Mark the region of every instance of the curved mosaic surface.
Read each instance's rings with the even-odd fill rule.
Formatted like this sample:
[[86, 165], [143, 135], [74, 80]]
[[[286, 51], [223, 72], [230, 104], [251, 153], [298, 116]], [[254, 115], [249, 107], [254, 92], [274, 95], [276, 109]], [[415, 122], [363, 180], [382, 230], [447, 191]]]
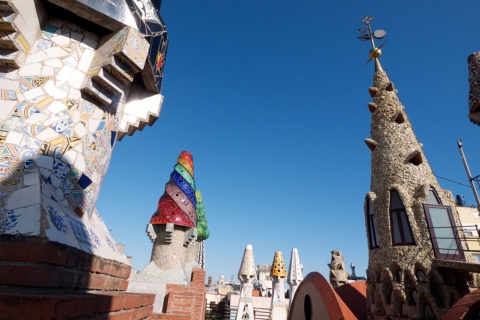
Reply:
[[157, 210], [150, 220], [150, 224], [163, 224], [172, 223], [178, 225], [189, 227], [197, 227], [197, 198], [195, 192], [195, 184], [193, 176], [193, 158], [190, 152], [186, 151], [182, 151], [175, 165], [169, 181], [166, 185], [164, 194], [160, 197]]
[[205, 212], [203, 204], [201, 192], [198, 189], [195, 194], [196, 194], [197, 203], [196, 207], [197, 227], [198, 236], [197, 237], [197, 241], [203, 241], [207, 239], [209, 237], [210, 233], [208, 229], [207, 222], [207, 220], [205, 216]]

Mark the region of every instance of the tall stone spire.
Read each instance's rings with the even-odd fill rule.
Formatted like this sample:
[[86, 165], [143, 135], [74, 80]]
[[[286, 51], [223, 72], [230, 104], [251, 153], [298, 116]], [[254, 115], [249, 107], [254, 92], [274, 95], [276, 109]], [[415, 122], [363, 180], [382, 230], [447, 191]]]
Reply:
[[[369, 244], [368, 288], [367, 293], [369, 317], [378, 318], [405, 316], [409, 318], [440, 318], [457, 299], [469, 291], [469, 281], [473, 281], [471, 274], [466, 272], [465, 262], [473, 261], [471, 256], [463, 250], [462, 245], [458, 239], [462, 232], [456, 227], [461, 225], [451, 192], [441, 189], [428, 163], [422, 148], [415, 135], [404, 108], [397, 96], [397, 91], [384, 70], [377, 67], [374, 74], [373, 85], [368, 91], [373, 99], [368, 105], [372, 118], [370, 138], [364, 140], [371, 151], [371, 191], [366, 195], [365, 204], [366, 225]], [[370, 32], [370, 37], [375, 36]]]
[[249, 319], [254, 319], [253, 304], [252, 289], [253, 291], [253, 283], [256, 278], [256, 270], [254, 260], [253, 249], [252, 245], [247, 245], [245, 249], [240, 268], [238, 274], [238, 278], [241, 283], [241, 288], [239, 305], [237, 311], [236, 320]]
[[297, 289], [303, 279], [303, 267], [300, 260], [297, 248], [293, 248], [292, 250], [289, 268], [287, 281], [290, 286], [289, 308], [290, 307]]

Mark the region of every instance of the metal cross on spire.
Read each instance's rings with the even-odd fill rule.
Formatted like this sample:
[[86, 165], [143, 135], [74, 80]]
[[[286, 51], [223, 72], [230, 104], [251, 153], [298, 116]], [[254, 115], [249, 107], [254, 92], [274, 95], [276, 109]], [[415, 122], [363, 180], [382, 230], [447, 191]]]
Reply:
[[378, 47], [378, 49], [375, 45], [374, 39], [381, 39], [386, 36], [386, 32], [383, 30], [377, 30], [372, 33], [371, 24], [373, 20], [374, 22], [374, 17], [367, 15], [360, 21], [366, 25], [366, 26], [359, 29], [359, 31], [361, 34], [358, 38], [363, 41], [371, 41], [372, 48], [369, 53], [369, 58], [366, 64], [375, 58], [376, 66], [376, 70], [382, 70], [378, 59], [381, 55], [381, 49], [385, 43], [385, 42]]

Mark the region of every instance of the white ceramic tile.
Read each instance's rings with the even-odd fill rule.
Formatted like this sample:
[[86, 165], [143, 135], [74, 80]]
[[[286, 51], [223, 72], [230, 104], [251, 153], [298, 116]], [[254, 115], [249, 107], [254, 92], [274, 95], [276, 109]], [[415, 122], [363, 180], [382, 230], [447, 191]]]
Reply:
[[85, 49], [80, 59], [78, 67], [80, 71], [82, 71], [86, 73], [89, 69], [92, 61], [95, 54], [95, 51], [87, 49]]
[[19, 81], [10, 80], [5, 78], [0, 78], [0, 89], [11, 90], [17, 90], [19, 87]]
[[25, 63], [28, 64], [36, 63], [45, 61], [45, 60], [49, 59], [48, 55], [43, 51], [38, 51], [40, 52], [31, 53], [31, 54], [27, 56]]
[[[38, 167], [50, 169], [51, 170], [53, 166], [53, 158], [54, 157], [41, 155], [36, 157], [35, 156], [34, 160]], [[44, 175], [44, 177], [48, 177], [48, 175]], [[44, 172], [42, 170], [42, 176]]]
[[47, 118], [47, 116], [42, 113], [33, 113], [27, 120], [26, 118], [26, 123], [29, 124], [33, 124], [42, 125], [43, 123]]
[[50, 80], [46, 82], [43, 87], [45, 91], [49, 96], [53, 96], [55, 89], [55, 84], [53, 80]]
[[41, 18], [43, 14], [45, 14], [44, 10], [41, 10], [42, 5], [34, 5], [28, 1], [20, 0], [14, 0], [15, 7], [18, 11], [20, 15], [25, 22], [28, 27], [35, 35], [39, 33], [40, 25], [39, 18]]
[[21, 67], [19, 71], [19, 75], [22, 76], [36, 76], [40, 74], [42, 68], [42, 64], [40, 63], [33, 63], [31, 64], [27, 64]]
[[5, 208], [8, 210], [19, 208], [23, 208], [31, 206], [36, 204], [40, 204], [40, 184], [35, 184], [37, 185], [28, 186], [12, 193], [8, 199]]
[[24, 96], [26, 100], [33, 100], [38, 97], [44, 94], [44, 89], [43, 91], [42, 87], [37, 87], [35, 88], [30, 90], [23, 93]]
[[47, 110], [54, 114], [58, 114], [57, 113], [67, 109], [65, 105], [65, 104], [61, 103], [63, 102], [58, 101], [54, 101], [48, 106]]
[[56, 86], [52, 97], [55, 99], [62, 99], [67, 98], [68, 93], [68, 89], [62, 88], [60, 86], [62, 85], [61, 81], [57, 81], [57, 85]]
[[68, 97], [71, 99], [77, 100], [81, 98], [81, 91], [78, 89], [71, 87], [68, 94]]
[[82, 84], [83, 81], [85, 77], [85, 74], [79, 70], [75, 68], [68, 79], [68, 82], [70, 86], [77, 89], [81, 89], [83, 87]]
[[45, 50], [46, 54], [51, 58], [55, 58], [68, 56], [69, 54], [69, 53], [60, 47], [50, 47]]
[[71, 118], [73, 122], [74, 123], [78, 123], [80, 121], [81, 117], [81, 111], [77, 110], [74, 110], [74, 111], [70, 113]]
[[88, 131], [91, 132], [95, 132], [97, 128], [100, 123], [101, 120], [91, 118], [88, 122]]
[[53, 59], [46, 60], [44, 63], [45, 66], [48, 66], [56, 68], [61, 68], [63, 65], [60, 59], [57, 58], [53, 58]]
[[85, 160], [82, 154], [79, 153], [77, 156], [75, 163], [75, 166], [79, 171], [84, 172], [86, 167], [85, 162]]
[[16, 70], [9, 71], [9, 72], [5, 74], [5, 78], [8, 79], [13, 80], [17, 79], [18, 75], [18, 69], [14, 69]]
[[51, 38], [52, 42], [53, 42], [59, 46], [63, 46], [69, 44], [71, 41], [69, 37], [66, 37], [62, 35], [53, 35]]
[[[46, 179], [50, 176], [51, 172], [50, 170], [40, 167], [39, 170], [39, 172], [42, 178]], [[46, 194], [45, 191], [47, 189], [43, 188], [42, 191], [42, 193], [45, 195]], [[53, 161], [52, 162], [53, 164]]]
[[23, 182], [25, 186], [29, 186], [37, 184], [39, 184], [39, 175], [38, 171], [36, 172], [35, 172], [24, 174], [23, 178]]
[[42, 125], [45, 126], [50, 126], [59, 121], [61, 118], [55, 115], [53, 115], [48, 118], [48, 119], [44, 121]]
[[[23, 18], [21, 14], [15, 17], [13, 21], [14, 24], [30, 45], [31, 46], [33, 45], [36, 40], [39, 29], [38, 21], [36, 16], [35, 15], [35, 19], [31, 21], [31, 25], [29, 27], [29, 23], [25, 22], [29, 20], [27, 20]], [[23, 1], [24, 4], [29, 3], [31, 7], [34, 7], [31, 3]]]
[[44, 76], [51, 76], [55, 75], [55, 71], [53, 67], [45, 66], [42, 68], [42, 72], [41, 75]]
[[57, 132], [51, 128], [47, 128], [35, 136], [37, 137], [36, 138], [40, 140], [47, 141], [47, 140], [52, 139], [60, 135]]
[[65, 244], [74, 248], [81, 249], [81, 248], [72, 230], [69, 222], [69, 218], [64, 216], [59, 215], [57, 222], [61, 225], [59, 226], [61, 230], [65, 230], [66, 234], [58, 229], [52, 221], [51, 213], [47, 214], [47, 218], [49, 222], [49, 227], [45, 229], [45, 233], [47, 237], [50, 241]]
[[70, 66], [68, 65], [64, 65], [59, 71], [57, 75], [57, 79], [60, 80], [67, 81], [71, 75], [74, 69]]
[[74, 164], [78, 153], [77, 152], [73, 150], [68, 150], [70, 151], [65, 152], [62, 157], [61, 160], [71, 165], [75, 165]]
[[29, 207], [14, 209], [14, 213], [17, 217], [16, 226], [11, 230], [7, 231], [7, 234], [24, 234], [30, 236], [35, 236], [39, 235], [40, 231], [40, 205], [36, 204]]
[[94, 111], [91, 117], [92, 118], [100, 120], [102, 119], [104, 115], [104, 111], [97, 107]]
[[62, 181], [59, 179], [52, 173], [50, 176], [50, 180], [53, 186], [57, 188], [60, 186]]
[[16, 105], [17, 101], [12, 101], [0, 100], [0, 120], [4, 120], [7, 119], [7, 118], [14, 109]]
[[7, 136], [6, 140], [5, 141], [6, 143], [15, 144], [19, 145], [23, 137], [23, 134], [14, 131], [10, 131]]
[[26, 100], [25, 96], [22, 94], [17, 93], [17, 100], [18, 102], [22, 102]]
[[74, 131], [79, 138], [81, 138], [88, 132], [82, 123], [79, 123], [74, 127]]

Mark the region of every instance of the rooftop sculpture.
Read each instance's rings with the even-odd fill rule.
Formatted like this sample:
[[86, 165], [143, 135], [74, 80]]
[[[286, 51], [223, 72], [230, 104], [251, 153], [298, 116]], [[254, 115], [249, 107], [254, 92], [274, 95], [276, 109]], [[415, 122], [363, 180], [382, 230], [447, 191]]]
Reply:
[[247, 245], [244, 252], [240, 268], [238, 274], [238, 279], [240, 280], [241, 286], [240, 298], [238, 307], [237, 311], [236, 320], [249, 319], [254, 319], [253, 302], [252, 292], [253, 290], [253, 283], [256, 279], [256, 269], [254, 260], [253, 249], [252, 245]]
[[367, 16], [361, 21], [367, 25], [360, 30], [364, 32], [363, 40], [371, 40], [370, 60], [375, 60], [375, 69], [373, 85], [368, 90], [374, 101], [367, 104], [372, 118], [371, 137], [364, 140], [371, 151], [371, 191], [367, 193], [365, 201], [365, 217], [369, 247], [369, 266], [367, 271], [368, 287], [367, 293], [369, 317], [383, 319], [387, 317], [427, 318], [431, 317], [439, 319], [458, 298], [468, 293], [475, 280], [471, 273], [466, 271], [474, 269], [472, 256], [464, 248], [458, 239], [462, 236], [462, 231], [457, 228], [460, 224], [452, 194], [440, 187], [428, 163], [421, 145], [417, 140], [403, 106], [397, 96], [397, 91], [380, 64], [380, 47], [375, 46], [376, 33], [371, 31], [370, 25], [374, 18]]
[[156, 310], [161, 309], [165, 284], [179, 284], [186, 285], [190, 283], [192, 268], [205, 268], [205, 254], [203, 241], [210, 237], [201, 194], [196, 188], [194, 177], [194, 165], [192, 153], [183, 150], [179, 156], [168, 181], [165, 186], [163, 195], [159, 199], [156, 212], [153, 214], [147, 227], [147, 233], [153, 244], [150, 264], [130, 281], [129, 291], [136, 292], [147, 290], [158, 295], [159, 299], [155, 304]]
[[158, 117], [163, 100], [160, 90], [168, 38], [165, 26], [150, 0], [123, 0], [101, 1], [73, 0], [25, 1], [13, 0], [2, 3], [0, 10], [6, 18], [2, 29], [9, 29], [9, 37], [5, 38], [7, 50], [0, 60], [0, 90], [5, 93], [1, 95], [0, 138], [2, 149], [0, 157], [0, 219], [5, 222], [0, 234], [39, 239], [66, 245], [94, 255], [128, 264], [126, 257], [120, 252], [95, 207], [116, 141], [155, 121]]

